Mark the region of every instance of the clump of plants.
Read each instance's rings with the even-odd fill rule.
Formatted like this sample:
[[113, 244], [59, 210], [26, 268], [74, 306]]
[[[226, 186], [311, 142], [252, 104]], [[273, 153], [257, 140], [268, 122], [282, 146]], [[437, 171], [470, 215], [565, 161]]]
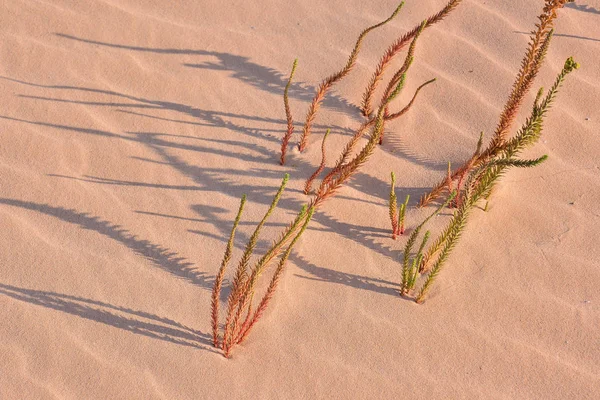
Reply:
[[[387, 123], [401, 116], [409, 110], [421, 88], [434, 81], [428, 81], [419, 87], [408, 105], [396, 112], [390, 112], [393, 100], [397, 97], [404, 87], [408, 71], [413, 62], [417, 39], [426, 27], [442, 19], [438, 17], [428, 24], [429, 19], [420, 24], [410, 37], [412, 41], [408, 52], [402, 65], [390, 82], [391, 89], [385, 93], [374, 116], [360, 126], [347, 143], [335, 164], [326, 175], [316, 189], [313, 196], [292, 221], [280, 234], [263, 256], [258, 259], [250, 269], [250, 261], [263, 226], [267, 218], [274, 210], [282, 194], [288, 179], [287, 174], [264, 217], [257, 226], [249, 241], [234, 273], [228, 297], [224, 323], [220, 323], [220, 307], [219, 300], [226, 268], [231, 257], [233, 239], [245, 202], [243, 197], [213, 289], [211, 315], [214, 346], [223, 350], [224, 356], [229, 357], [233, 348], [244, 341], [253, 327], [263, 314], [273, 296], [290, 254], [308, 225], [315, 211], [328, 199], [337, 193], [369, 159], [380, 142]], [[402, 2], [387, 20], [362, 32], [344, 70], [326, 80], [321, 85], [309, 109], [302, 143], [306, 143], [312, 122], [327, 90], [349, 72], [354, 64], [363, 38], [371, 30], [386, 23], [397, 15], [403, 4]], [[278, 256], [279, 261], [266, 292], [255, 308], [254, 301], [259, 280], [263, 274]], [[311, 189], [312, 183], [325, 167], [324, 160], [305, 188]], [[452, 0], [446, 8], [445, 15], [455, 8], [462, 0]], [[288, 123], [288, 130], [283, 139], [289, 141], [291, 129]], [[322, 156], [325, 161], [325, 137], [322, 146]], [[283, 146], [281, 162], [285, 161], [285, 150], [287, 146]], [[358, 149], [361, 138], [366, 138], [366, 142]], [[289, 106], [285, 112], [289, 117]], [[287, 105], [287, 90], [285, 94]]]
[[363, 115], [369, 117], [373, 112], [373, 100], [375, 92], [386, 70], [394, 59], [419, 31], [441, 21], [459, 5], [462, 1], [449, 1], [439, 12], [423, 21], [424, 26], [416, 26], [411, 30], [396, 40], [393, 44], [389, 46], [380, 60], [364, 92], [361, 107]]
[[[409, 69], [413, 62], [417, 39], [428, 26], [440, 20], [459, 4], [461, 0], [452, 0], [446, 7], [395, 42], [382, 58], [363, 97], [363, 112], [368, 118], [355, 132], [341, 152], [336, 162], [322, 180], [310, 200], [264, 254], [250, 267], [250, 261], [263, 226], [269, 216], [275, 209], [288, 180], [286, 175], [269, 208], [249, 240], [233, 277], [228, 298], [224, 322], [220, 322], [219, 300], [226, 268], [231, 258], [234, 237], [245, 203], [245, 195], [242, 199], [213, 289], [211, 317], [213, 332], [213, 343], [228, 358], [233, 348], [244, 341], [262, 315], [273, 296], [291, 252], [306, 229], [317, 208], [336, 193], [368, 160], [382, 140], [386, 124], [408, 112], [421, 88], [434, 81], [427, 81], [417, 89], [408, 105], [396, 112], [389, 111], [393, 101], [403, 89]], [[403, 251], [400, 294], [412, 298], [418, 303], [423, 302], [465, 229], [470, 214], [482, 200], [488, 200], [501, 176], [512, 167], [527, 168], [540, 165], [548, 156], [528, 160], [519, 158], [520, 153], [537, 142], [541, 136], [544, 120], [566, 76], [580, 66], [570, 57], [549, 91], [539, 90], [529, 116], [519, 130], [510, 138], [509, 133], [519, 110], [539, 71], [548, 50], [553, 33], [552, 27], [558, 10], [572, 0], [546, 0], [511, 92], [491, 141], [484, 150], [482, 133], [472, 156], [458, 169], [453, 170], [449, 164], [447, 177], [421, 198], [420, 204], [424, 206], [444, 195], [444, 201], [411, 232]], [[330, 87], [349, 73], [355, 63], [362, 40], [368, 32], [388, 22], [396, 16], [402, 6], [401, 3], [390, 18], [362, 32], [344, 69], [321, 84], [310, 106], [299, 147], [303, 149], [306, 145], [312, 123], [323, 99]], [[403, 64], [392, 77], [374, 114], [370, 109], [374, 91], [390, 61], [409, 40], [410, 45]], [[395, 191], [395, 177], [392, 173], [389, 207], [393, 238], [404, 233], [404, 220], [408, 199], [398, 207]], [[453, 207], [454, 211], [447, 225], [432, 243], [430, 231], [421, 232], [429, 221], [447, 207]], [[285, 162], [285, 152], [294, 129], [287, 94], [297, 65], [295, 61], [284, 95], [288, 129], [282, 142], [281, 164]], [[258, 281], [276, 258], [280, 258], [268, 286], [258, 305], [254, 307]], [[316, 171], [306, 182], [305, 193], [311, 192], [313, 183], [326, 167], [326, 155], [325, 142], [330, 131], [323, 138], [321, 149], [322, 160]], [[357, 150], [363, 137], [367, 141]]]
[[[422, 206], [429, 203], [447, 191], [448, 197], [439, 209], [451, 204], [456, 208], [447, 226], [427, 250], [423, 250], [429, 237], [428, 231], [424, 236], [416, 256], [410, 255], [420, 229], [431, 217], [428, 218], [414, 230], [405, 248], [402, 275], [401, 294], [407, 296], [413, 296], [417, 303], [423, 302], [461, 236], [471, 213], [480, 201], [489, 199], [499, 179], [512, 167], [523, 168], [530, 168], [538, 165], [547, 159], [546, 155], [530, 160], [517, 158], [522, 151], [538, 142], [542, 132], [544, 120], [566, 76], [580, 66], [571, 58], [568, 58], [551, 88], [546, 93], [542, 87], [538, 92], [529, 116], [513, 137], [508, 136], [511, 126], [543, 63], [553, 35], [552, 25], [558, 10], [571, 1], [567, 0], [546, 0], [544, 9], [532, 34], [527, 51], [491, 142], [486, 149], [482, 151], [483, 135], [481, 135], [475, 151], [469, 160], [453, 172], [449, 169], [448, 176], [421, 199]], [[422, 278], [423, 282], [419, 290], [414, 290], [417, 278]]]
[[[530, 42], [508, 99], [505, 104], [496, 129], [486, 149], [482, 149], [483, 133], [476, 149], [472, 156], [459, 167], [452, 171], [447, 178], [442, 180], [428, 193], [422, 196], [420, 205], [425, 206], [443, 195], [445, 189], [454, 182], [465, 182], [467, 175], [474, 169], [502, 153], [508, 142], [507, 137], [525, 98], [529, 92], [542, 65], [553, 35], [553, 24], [557, 16], [557, 10], [574, 0], [546, 0], [543, 12], [538, 18], [535, 31], [531, 32]], [[459, 186], [457, 190], [463, 190]]]
[[[362, 31], [358, 38], [346, 64], [340, 71], [324, 79], [319, 85], [307, 112], [301, 136], [298, 143], [298, 149], [302, 152], [307, 148], [309, 138], [312, 132], [312, 126], [323, 101], [329, 90], [351, 72], [355, 65], [363, 42], [368, 33], [390, 22], [398, 15], [404, 4], [402, 1], [389, 18]], [[365, 116], [371, 117], [374, 93], [382, 79], [384, 72], [396, 56], [424, 29], [442, 20], [460, 4], [463, 0], [451, 0], [439, 12], [431, 16], [396, 40], [386, 51], [379, 62], [373, 75], [366, 88], [361, 108]], [[287, 93], [297, 65], [295, 60], [284, 94], [284, 105], [286, 113], [288, 128], [282, 140], [281, 155], [280, 162], [284, 164], [289, 142], [293, 133], [293, 126]], [[388, 84], [386, 92], [382, 97], [382, 101], [387, 98], [398, 84], [402, 71], [398, 71]], [[386, 109], [386, 119], [393, 120], [404, 114], [409, 108], [391, 116]], [[374, 118], [370, 118], [369, 123], [374, 124]], [[415, 96], [420, 91], [420, 87], [416, 92]], [[423, 86], [430, 83], [426, 82]]]
[[408, 204], [410, 199], [410, 195], [407, 195], [404, 202], [398, 207], [397, 201], [397, 197], [395, 193], [395, 176], [394, 172], [391, 172], [391, 185], [389, 201], [389, 214], [391, 222], [392, 232], [392, 238], [395, 239], [399, 236], [404, 234], [405, 230], [405, 215]]
[[[250, 269], [250, 260], [259, 238], [263, 226], [276, 207], [290, 177], [286, 174], [266, 213], [255, 229], [247, 244], [234, 275], [230, 293], [228, 298], [225, 322], [221, 330], [219, 323], [219, 297], [226, 268], [231, 258], [232, 249], [235, 232], [240, 220], [246, 199], [243, 195], [226, 249], [225, 254], [213, 286], [211, 314], [213, 345], [223, 350], [225, 356], [229, 357], [231, 350], [234, 346], [243, 342], [262, 315], [274, 293], [292, 249], [305, 230], [314, 212], [314, 208], [310, 209], [305, 205], [295, 219], [286, 230], [273, 244], [269, 250]], [[272, 277], [269, 287], [257, 307], [253, 310], [253, 301], [258, 280], [268, 265], [285, 248], [286, 248]]]

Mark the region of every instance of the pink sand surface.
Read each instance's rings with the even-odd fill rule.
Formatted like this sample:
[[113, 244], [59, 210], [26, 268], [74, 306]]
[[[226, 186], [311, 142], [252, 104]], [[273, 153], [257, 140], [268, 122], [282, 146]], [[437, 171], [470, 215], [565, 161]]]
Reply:
[[[227, 361], [210, 345], [210, 292], [242, 193], [249, 198], [235, 243], [234, 258], [238, 257], [286, 171], [291, 176], [289, 187], [267, 226], [257, 250], [260, 255], [306, 199], [302, 186], [320, 160], [319, 142], [326, 128], [333, 128], [328, 148], [334, 155], [362, 120], [357, 107], [362, 91], [382, 51], [398, 36], [443, 6], [443, 0], [409, 0], [397, 20], [367, 36], [355, 70], [326, 98], [306, 153], [291, 152], [286, 166], [278, 165], [280, 140], [286, 126], [281, 95], [294, 57], [300, 60], [290, 99], [298, 130], [319, 80], [343, 66], [360, 30], [383, 19], [397, 6], [396, 1], [322, 0], [289, 1], [5, 0], [0, 9], [0, 399], [317, 399], [394, 399], [597, 399], [600, 395], [600, 212], [600, 112], [600, 2], [580, 0], [560, 12], [555, 38], [536, 86], [549, 86], [569, 55], [583, 66], [569, 77], [545, 123], [543, 138], [525, 156], [549, 155], [549, 161], [532, 170], [511, 170], [500, 184], [487, 213], [476, 212], [425, 305], [420, 306], [397, 296], [403, 239], [391, 240], [386, 206], [390, 171], [396, 171], [399, 198], [409, 193], [414, 201], [444, 175], [448, 160], [455, 166], [471, 154], [481, 131], [492, 134], [543, 1], [466, 0], [455, 13], [423, 33], [401, 103], [425, 80], [436, 78], [405, 117], [388, 125], [387, 140], [347, 187], [318, 211], [311, 226], [297, 245], [273, 302], [247, 341]], [[429, 210], [409, 209], [407, 225], [411, 229]], [[432, 225], [439, 228], [446, 217], [441, 216]]]

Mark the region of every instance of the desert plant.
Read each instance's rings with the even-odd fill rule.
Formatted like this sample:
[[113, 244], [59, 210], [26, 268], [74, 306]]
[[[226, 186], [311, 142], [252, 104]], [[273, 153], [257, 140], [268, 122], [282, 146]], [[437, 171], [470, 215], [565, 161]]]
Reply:
[[[250, 300], [248, 294], [254, 290], [249, 279], [249, 262], [260, 235], [263, 226], [276, 207], [290, 176], [286, 174], [266, 213], [255, 229], [246, 246], [235, 273], [228, 299], [227, 314], [223, 329], [223, 337], [221, 343], [217, 334], [213, 333], [213, 342], [221, 347], [227, 357], [232, 346], [238, 343], [239, 336], [242, 332], [240, 322], [241, 313], [247, 308], [248, 318], [251, 312], [251, 305], [246, 299]], [[303, 210], [292, 225], [255, 265], [251, 271], [253, 278], [256, 273], [261, 273], [265, 265], [278, 255], [281, 249], [293, 234], [305, 215], [305, 210]], [[213, 290], [213, 300], [217, 299], [220, 292], [223, 273], [220, 269], [218, 276], [220, 279], [216, 280]], [[218, 329], [218, 309], [213, 306], [212, 314], [213, 322], [213, 330]], [[230, 248], [229, 243], [226, 252], [226, 259]], [[244, 298], [243, 308], [238, 307]], [[223, 271], [227, 263], [222, 263]], [[234, 223], [234, 228], [238, 224]], [[243, 204], [245, 196], [242, 200]]]
[[[284, 268], [286, 260], [301, 234], [306, 228], [313, 214], [326, 200], [334, 195], [366, 163], [377, 147], [386, 123], [397, 118], [405, 113], [413, 103], [418, 92], [425, 84], [421, 85], [407, 106], [395, 113], [389, 113], [389, 107], [404, 87], [407, 73], [414, 59], [414, 48], [419, 35], [416, 33], [411, 44], [412, 51], [407, 55], [401, 68], [402, 72], [398, 78], [395, 87], [381, 101], [376, 116], [361, 125], [345, 146], [337, 162], [321, 182], [310, 201], [306, 204], [293, 220], [261, 258], [255, 263], [253, 268], [248, 269], [248, 265], [262, 226], [277, 204], [287, 180], [287, 174], [282, 184], [265, 216], [258, 225], [248, 244], [234, 275], [228, 300], [226, 318], [222, 328], [223, 336], [222, 340], [213, 340], [219, 345], [226, 357], [230, 356], [232, 348], [246, 339], [250, 330], [263, 313], [273, 295]], [[280, 255], [284, 248], [286, 249], [275, 271], [265, 295], [254, 312], [252, 305], [259, 279], [268, 267], [271, 261]], [[357, 153], [353, 155], [359, 140], [369, 132], [367, 141]], [[218, 326], [218, 313], [213, 310], [213, 327]], [[220, 287], [214, 289], [217, 299], [222, 280], [222, 277], [214, 283]], [[223, 275], [219, 270], [219, 276]]]
[[363, 99], [361, 108], [364, 115], [368, 116], [372, 114], [372, 109], [373, 97], [377, 87], [386, 69], [395, 57], [423, 28], [426, 28], [440, 21], [450, 13], [460, 4], [462, 0], [450, 0], [442, 10], [428, 18], [424, 22], [424, 26], [420, 25], [416, 26], [397, 40], [389, 47], [381, 58], [371, 79], [363, 95]]
[[326, 165], [326, 148], [325, 146], [326, 140], [330, 133], [330, 129], [327, 130], [322, 140], [321, 152], [322, 154], [321, 162], [319, 166], [306, 182], [304, 190], [304, 194], [309, 194], [312, 189], [312, 184], [314, 181], [321, 173], [324, 169]]
[[[458, 183], [450, 198], [456, 197], [455, 210], [447, 226], [423, 255], [422, 248], [417, 255], [417, 260], [409, 267], [406, 260], [407, 254], [405, 249], [405, 260], [403, 265], [402, 288], [403, 294], [409, 294], [417, 278], [411, 274], [417, 273], [425, 278], [420, 290], [415, 294], [415, 301], [419, 303], [423, 302], [435, 280], [444, 266], [464, 231], [469, 215], [480, 200], [489, 198], [500, 177], [511, 167], [529, 168], [538, 165], [547, 159], [547, 155], [531, 160], [524, 160], [516, 158], [522, 150], [536, 143], [539, 139], [542, 132], [544, 119], [554, 100], [558, 91], [567, 75], [580, 66], [572, 58], [568, 58], [550, 90], [544, 95], [543, 89], [539, 90], [534, 102], [531, 113], [517, 133], [511, 138], [507, 138], [508, 131], [525, 96], [529, 90], [540, 68], [548, 49], [553, 32], [551, 28], [552, 22], [556, 17], [556, 11], [570, 1], [564, 0], [546, 0], [545, 6], [536, 30], [532, 34], [527, 52], [511, 94], [501, 116], [500, 121], [492, 141], [486, 150], [482, 152], [483, 133], [478, 141], [476, 150], [471, 158], [454, 173], [449, 172], [447, 178], [443, 181], [427, 196], [422, 199], [422, 203], [426, 203], [439, 196], [445, 186], [451, 191], [453, 179], [458, 179]], [[448, 199], [442, 206], [449, 204]], [[418, 265], [418, 270], [413, 269]]]
[[[421, 268], [425, 272], [429, 272], [425, 283], [416, 299], [419, 302], [423, 300], [427, 292], [459, 238], [471, 211], [480, 199], [487, 199], [493, 190], [499, 178], [511, 167], [528, 168], [538, 165], [547, 159], [547, 155], [531, 160], [524, 160], [516, 158], [522, 150], [536, 143], [541, 136], [544, 119], [555, 98], [555, 97], [567, 74], [580, 67], [573, 59], [569, 57], [554, 84], [543, 99], [543, 88], [539, 91], [530, 116], [515, 136], [508, 140], [501, 153], [472, 170], [465, 184], [465, 188], [461, 195], [462, 200], [446, 228], [427, 252], [426, 259]], [[429, 262], [437, 256], [436, 261]]]
[[284, 106], [286, 117], [287, 126], [287, 130], [282, 140], [281, 149], [280, 164], [283, 165], [285, 164], [285, 157], [287, 152], [287, 148], [290, 140], [293, 134], [294, 129], [293, 120], [290, 109], [289, 102], [288, 94], [297, 65], [298, 60], [296, 58], [293, 63], [292, 69], [287, 83], [285, 87], [283, 96], [284, 100]]
[[442, 209], [448, 205], [453, 200], [456, 195], [456, 192], [452, 192], [446, 200], [446, 202], [441, 205], [418, 225], [412, 232], [408, 239], [403, 252], [402, 275], [400, 294], [405, 295], [413, 289], [419, 274], [424, 257], [424, 253], [423, 252], [430, 236], [430, 231], [426, 231], [426, 232], [422, 239], [421, 244], [415, 256], [411, 258], [411, 252], [421, 230], [429, 220], [440, 213]]
[[236, 230], [241, 218], [241, 216], [246, 200], [246, 196], [243, 194], [240, 204], [238, 212], [236, 216], [230, 236], [221, 265], [216, 277], [212, 293], [211, 306], [212, 328], [213, 345], [216, 347], [220, 347], [220, 340], [218, 332], [219, 328], [219, 296], [221, 292], [222, 284], [226, 268], [231, 258], [234, 239]]
[[308, 110], [301, 138], [298, 147], [301, 152], [306, 148], [308, 139], [311, 133], [312, 124], [323, 100], [326, 94], [331, 87], [350, 73], [356, 62], [363, 40], [368, 33], [373, 30], [386, 24], [395, 18], [405, 3], [402, 1], [394, 11], [391, 16], [382, 22], [367, 28], [361, 32], [352, 51], [346, 64], [342, 70], [328, 77], [320, 84]]
[[397, 201], [397, 197], [395, 193], [395, 176], [394, 172], [391, 172], [391, 184], [389, 200], [389, 214], [391, 222], [392, 230], [392, 238], [395, 239], [400, 235], [404, 234], [405, 226], [405, 215], [409, 200], [410, 200], [410, 195], [406, 196], [404, 203], [400, 204], [400, 206], [398, 209]]
[[[466, 177], [470, 171], [501, 153], [507, 141], [507, 136], [511, 128], [525, 97], [528, 93], [541, 67], [548, 49], [553, 33], [553, 24], [557, 16], [558, 9], [563, 8], [565, 4], [573, 2], [573, 0], [546, 0], [542, 14], [538, 17], [539, 21], [536, 25], [536, 29], [532, 32], [527, 50], [507, 101], [504, 107], [492, 139], [485, 150], [480, 149], [482, 144], [478, 144], [477, 149], [468, 160], [450, 174], [450, 180], [454, 181]], [[443, 194], [445, 188], [449, 186], [448, 177], [441, 181], [428, 193], [422, 196], [420, 205], [425, 206]], [[479, 141], [482, 142], [482, 136]]]

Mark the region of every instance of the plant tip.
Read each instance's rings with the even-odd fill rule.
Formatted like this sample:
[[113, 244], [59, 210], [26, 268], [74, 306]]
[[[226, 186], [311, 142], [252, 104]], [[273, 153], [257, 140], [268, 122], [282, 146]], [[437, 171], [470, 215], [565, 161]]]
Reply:
[[576, 62], [573, 58], [574, 57], [569, 57], [565, 62], [564, 69], [570, 72], [575, 69], [578, 69], [580, 66], [580, 64]]

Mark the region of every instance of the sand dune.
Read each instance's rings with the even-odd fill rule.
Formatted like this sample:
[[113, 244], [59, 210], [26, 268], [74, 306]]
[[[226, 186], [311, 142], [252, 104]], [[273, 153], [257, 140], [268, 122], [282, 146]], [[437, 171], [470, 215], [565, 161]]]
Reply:
[[[390, 0], [377, 3], [352, 0], [285, 2], [107, 0], [90, 2], [5, 0], [0, 13], [0, 215], [2, 238], [0, 242], [0, 399], [197, 399], [404, 398], [595, 399], [600, 391], [600, 251], [598, 246], [600, 189], [600, 3], [578, 1], [562, 10], [551, 49], [536, 86], [549, 86], [569, 55], [583, 66], [569, 77], [546, 123], [543, 139], [526, 155], [549, 154], [549, 161], [532, 170], [511, 170], [500, 185], [488, 213], [477, 212], [427, 303], [421, 307], [397, 296], [403, 240], [391, 241], [386, 207], [390, 168], [398, 174], [398, 192], [415, 200], [444, 175], [448, 160], [456, 166], [471, 154], [481, 131], [492, 134], [543, 1], [465, 1], [455, 13], [423, 34], [402, 103], [421, 82], [436, 77], [407, 115], [389, 126], [386, 142], [349, 185], [321, 208], [293, 254], [274, 301], [245, 344], [227, 361], [211, 346], [209, 311], [211, 289], [242, 193], [249, 199], [234, 245], [237, 258], [287, 171], [291, 182], [257, 249], [261, 253], [306, 200], [301, 188], [320, 160], [319, 142], [327, 127], [332, 129], [329, 147], [338, 150], [362, 120], [358, 108], [362, 91], [380, 54], [394, 39], [443, 5], [443, 0], [408, 1], [398, 19], [368, 36], [354, 72], [329, 94], [315, 123], [312, 147], [305, 153], [291, 152], [287, 166], [278, 165], [280, 140], [286, 126], [281, 97], [293, 58], [299, 57], [299, 67], [289, 95], [298, 130], [319, 80], [343, 66], [360, 30], [386, 17], [397, 4]], [[425, 214], [424, 210], [411, 209], [407, 217], [409, 228]]]

